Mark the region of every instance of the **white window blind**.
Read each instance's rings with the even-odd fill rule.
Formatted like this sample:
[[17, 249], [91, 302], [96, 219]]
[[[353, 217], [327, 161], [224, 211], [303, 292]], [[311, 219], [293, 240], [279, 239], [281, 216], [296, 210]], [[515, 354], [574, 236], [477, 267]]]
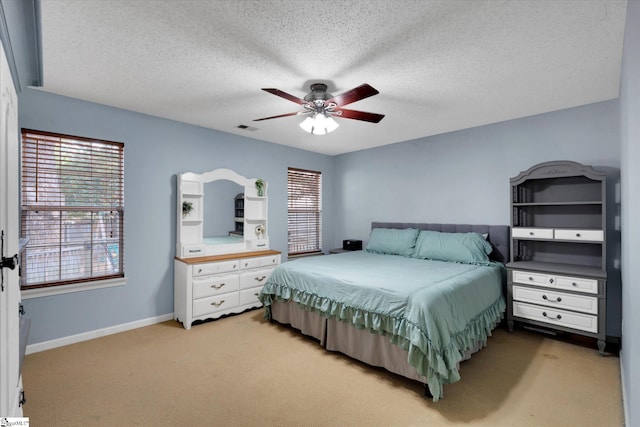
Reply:
[[106, 279], [124, 277], [124, 186], [123, 167], [124, 143], [98, 140], [22, 129], [21, 237], [29, 239], [21, 259], [21, 271], [22, 289], [39, 288]]
[[321, 197], [322, 189], [322, 177], [320, 172], [298, 169], [288, 168], [288, 255], [296, 255], [317, 252], [321, 252], [322, 238], [322, 201]]

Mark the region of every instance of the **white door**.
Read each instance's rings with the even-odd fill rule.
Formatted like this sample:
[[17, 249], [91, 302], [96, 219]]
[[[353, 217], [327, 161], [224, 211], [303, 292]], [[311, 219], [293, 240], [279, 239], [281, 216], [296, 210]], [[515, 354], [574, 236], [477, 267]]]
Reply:
[[[19, 207], [18, 184], [18, 134], [17, 97], [9, 67], [1, 43], [0, 46], [0, 195], [0, 227], [2, 231], [3, 249], [1, 256], [9, 259], [18, 253], [19, 233], [18, 211]], [[1, 268], [2, 282], [0, 286], [0, 417], [22, 417], [22, 409], [19, 402], [22, 389], [19, 371], [19, 311], [20, 295], [18, 269]]]

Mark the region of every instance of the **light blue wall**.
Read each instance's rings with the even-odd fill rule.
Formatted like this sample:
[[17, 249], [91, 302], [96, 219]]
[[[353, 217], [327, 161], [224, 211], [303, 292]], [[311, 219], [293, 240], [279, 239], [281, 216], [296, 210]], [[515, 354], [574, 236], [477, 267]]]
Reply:
[[640, 342], [640, 224], [638, 220], [640, 216], [640, 45], [640, 0], [630, 0], [627, 5], [627, 19], [626, 23], [621, 84], [621, 136], [622, 162], [621, 166], [622, 186], [622, 262], [623, 290], [622, 295], [623, 307], [622, 343], [621, 362], [625, 404], [626, 426], [640, 426]]
[[333, 187], [333, 164], [332, 157], [193, 126], [34, 90], [26, 89], [19, 96], [19, 125], [26, 128], [121, 142], [125, 142], [125, 268], [128, 284], [124, 286], [25, 300], [25, 309], [33, 319], [29, 343], [36, 343], [161, 315], [173, 312], [173, 258], [175, 254], [176, 174], [189, 171], [202, 172], [218, 168], [230, 168], [244, 176], [263, 178], [269, 184], [269, 235], [273, 249], [287, 253], [287, 167], [314, 169], [323, 173], [325, 214], [323, 226], [325, 247], [334, 247], [332, 215], [334, 207], [331, 191]]
[[[341, 208], [335, 222], [336, 241], [348, 238], [367, 240], [371, 221], [510, 224], [510, 211], [509, 178], [540, 162], [555, 160], [570, 160], [592, 165], [609, 173], [608, 186], [613, 194], [620, 167], [619, 103], [615, 100], [450, 133], [337, 156], [335, 160], [336, 205]], [[609, 315], [607, 321], [607, 334], [620, 337], [620, 272], [612, 267], [615, 258], [619, 252], [619, 234], [613, 228], [616, 205], [610, 207], [608, 235], [610, 243], [607, 249], [611, 256], [609, 274]]]
[[620, 161], [618, 101], [609, 101], [581, 107], [444, 134], [342, 155], [336, 157], [336, 203], [343, 208], [336, 224], [336, 238], [368, 238], [370, 221], [470, 222], [475, 223], [509, 224], [509, 178], [539, 162], [564, 159], [590, 164], [596, 167], [619, 168]]

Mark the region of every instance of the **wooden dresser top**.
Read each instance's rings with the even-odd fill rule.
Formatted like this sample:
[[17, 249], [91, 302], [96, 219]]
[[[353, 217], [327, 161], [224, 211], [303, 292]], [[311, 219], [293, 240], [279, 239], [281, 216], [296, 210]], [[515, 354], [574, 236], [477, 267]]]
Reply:
[[278, 255], [282, 253], [280, 251], [272, 250], [262, 250], [260, 251], [256, 251], [226, 254], [215, 255], [187, 258], [183, 258], [175, 257], [175, 260], [182, 262], [186, 264], [193, 264], [210, 262], [230, 260], [231, 259], [236, 259], [249, 258], [263, 256]]

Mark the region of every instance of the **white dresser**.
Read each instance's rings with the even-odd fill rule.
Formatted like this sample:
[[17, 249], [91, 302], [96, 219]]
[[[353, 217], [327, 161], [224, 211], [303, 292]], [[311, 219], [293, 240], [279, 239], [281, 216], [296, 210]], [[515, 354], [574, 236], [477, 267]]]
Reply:
[[228, 314], [239, 313], [248, 309], [261, 307], [262, 303], [258, 299], [258, 294], [269, 276], [281, 260], [280, 252], [273, 250], [266, 250], [192, 258], [176, 258], [174, 262], [175, 285], [174, 290], [174, 319], [182, 323], [185, 329], [190, 329], [194, 321], [200, 320], [215, 319]]

